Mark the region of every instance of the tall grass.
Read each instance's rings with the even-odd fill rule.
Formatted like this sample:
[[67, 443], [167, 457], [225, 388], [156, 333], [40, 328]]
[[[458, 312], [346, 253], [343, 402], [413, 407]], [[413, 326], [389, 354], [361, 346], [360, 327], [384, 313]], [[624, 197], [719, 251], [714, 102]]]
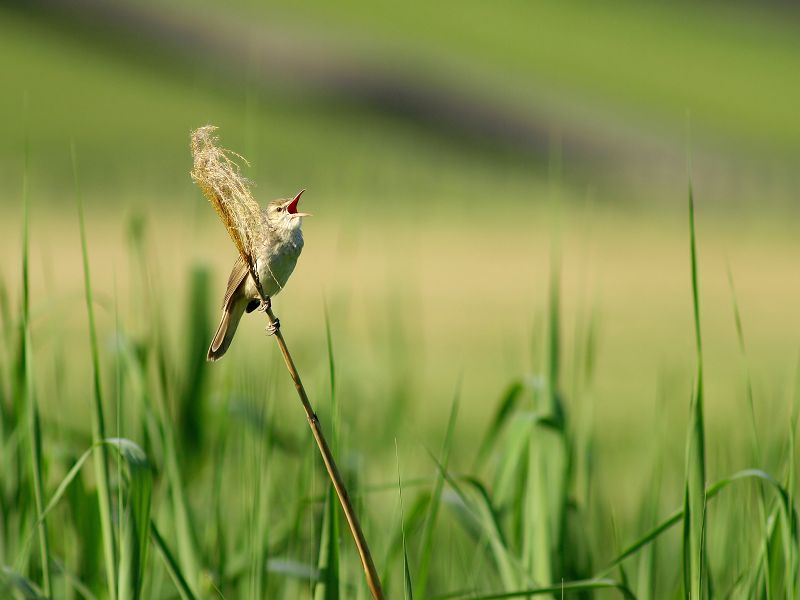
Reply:
[[22, 278], [21, 335], [21, 344], [20, 353], [21, 367], [18, 378], [18, 386], [21, 390], [20, 397], [28, 411], [28, 431], [32, 474], [31, 481], [38, 526], [41, 570], [42, 570], [42, 592], [44, 596], [51, 596], [51, 562], [47, 524], [42, 518], [43, 506], [43, 464], [40, 415], [34, 387], [33, 362], [30, 317], [29, 231], [29, 193], [28, 180], [29, 148], [26, 140], [23, 182]]
[[[545, 308], [534, 319], [534, 367], [500, 390], [488, 418], [477, 431], [463, 424], [468, 389], [458, 388], [446, 420], [429, 423], [435, 437], [409, 431], [417, 415], [407, 402], [413, 381], [400, 383], [392, 368], [364, 383], [364, 366], [350, 364], [345, 335], [333, 337], [334, 310], [326, 318], [326, 334], [302, 341], [300, 356], [317, 390], [328, 390], [323, 417], [331, 422], [332, 444], [370, 536], [388, 597], [430, 599], [665, 597], [710, 595], [790, 599], [798, 592], [795, 432], [799, 400], [792, 400], [789, 427], [767, 439], [755, 421], [759, 410], [749, 368], [742, 387], [753, 432], [746, 444], [722, 438], [738, 470], [709, 484], [706, 463], [720, 445], [706, 443], [706, 429], [716, 416], [704, 414], [699, 255], [692, 195], [689, 228], [696, 374], [685, 441], [663, 432], [653, 436], [653, 467], [614, 478], [605, 471], [595, 445], [593, 376], [603, 365], [593, 313], [582, 314], [573, 336], [564, 334], [560, 267], [554, 259]], [[88, 336], [88, 370], [64, 375], [82, 394], [73, 399], [29, 339], [43, 340], [47, 329], [30, 319], [27, 238], [23, 232], [23, 301], [4, 318], [5, 348], [0, 380], [0, 508], [0, 597], [126, 599], [276, 598], [365, 598], [368, 594], [353, 545], [342, 543], [342, 523], [334, 489], [304, 442], [307, 431], [294, 421], [289, 392], [271, 369], [230, 361], [224, 371], [211, 373], [200, 360], [208, 331], [209, 274], [201, 269], [188, 272], [190, 294], [181, 309], [187, 317], [169, 326], [153, 263], [146, 250], [147, 223], [139, 223], [131, 240], [132, 262], [139, 265], [130, 287], [137, 300], [135, 321], [119, 310], [112, 328], [96, 317], [90, 265], [90, 230], [84, 222], [75, 164]], [[608, 504], [604, 490], [617, 485], [636, 491], [634, 516]], [[92, 433], [70, 431], [47, 413], [79, 409]], [[392, 349], [403, 378], [415, 378], [417, 360], [407, 346]], [[686, 442], [683, 481], [668, 456]], [[125, 439], [107, 437], [106, 424], [113, 417]], [[735, 296], [735, 327], [743, 344], [744, 325]], [[114, 366], [116, 385], [104, 387], [102, 374]], [[658, 384], [665, 401], [682, 396], [664, 384]], [[75, 357], [60, 348], [52, 349], [69, 367]], [[11, 385], [31, 391], [25, 398], [7, 392]], [[437, 451], [425, 453], [433, 438]]]
[[691, 183], [689, 189], [689, 228], [691, 277], [696, 353], [696, 377], [692, 399], [686, 454], [686, 467], [684, 497], [683, 536], [683, 580], [685, 597], [698, 600], [709, 593], [706, 587], [707, 578], [705, 556], [706, 524], [706, 468], [702, 337], [701, 330], [694, 201]]
[[[71, 152], [80, 235], [83, 265], [85, 298], [88, 318], [92, 373], [92, 391], [91, 418], [93, 443], [98, 444], [106, 438], [104, 416], [104, 405], [100, 371], [100, 360], [98, 348], [88, 250], [83, 205], [79, 182], [77, 152], [73, 142]], [[100, 515], [105, 566], [109, 598], [113, 600], [117, 599], [117, 556], [118, 552], [111, 514], [113, 508], [105, 447], [100, 445], [100, 450], [94, 455], [94, 468], [97, 481], [97, 498]]]
[[[339, 545], [340, 531], [339, 512], [334, 485], [330, 483], [326, 488], [321, 531], [318, 567], [321, 577], [315, 588], [314, 600], [338, 600], [340, 596], [340, 552]], [[329, 394], [332, 429], [331, 443], [333, 451], [338, 454], [338, 450], [340, 446], [339, 423], [339, 410], [336, 393], [336, 371], [330, 321], [326, 305], [325, 312], [326, 346], [327, 350], [330, 390]]]

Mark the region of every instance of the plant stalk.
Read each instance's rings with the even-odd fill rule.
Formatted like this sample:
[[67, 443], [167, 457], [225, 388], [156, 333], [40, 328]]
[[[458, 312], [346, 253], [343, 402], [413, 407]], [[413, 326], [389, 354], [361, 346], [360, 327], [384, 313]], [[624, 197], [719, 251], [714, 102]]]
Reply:
[[[298, 372], [279, 327], [275, 331], [274, 335], [284, 359], [288, 371], [292, 379], [327, 472], [335, 490], [355, 542], [370, 591], [374, 600], [385, 600], [379, 577], [367, 543], [343, 480], [322, 430], [320, 422], [309, 400]], [[271, 308], [270, 302], [259, 288], [262, 299], [267, 307], [265, 311], [270, 326], [274, 327], [277, 320]]]

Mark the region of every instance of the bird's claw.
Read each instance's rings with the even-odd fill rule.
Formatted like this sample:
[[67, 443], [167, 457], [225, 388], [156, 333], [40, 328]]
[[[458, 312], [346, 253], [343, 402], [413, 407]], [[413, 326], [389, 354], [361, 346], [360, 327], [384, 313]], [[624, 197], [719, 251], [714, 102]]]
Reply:
[[259, 306], [257, 310], [260, 312], [262, 312], [266, 313], [271, 307], [271, 300], [269, 296], [268, 296], [262, 300], [261, 301]]
[[266, 325], [265, 330], [268, 336], [272, 336], [276, 334], [280, 327], [280, 322], [278, 318], [273, 319], [275, 320]]

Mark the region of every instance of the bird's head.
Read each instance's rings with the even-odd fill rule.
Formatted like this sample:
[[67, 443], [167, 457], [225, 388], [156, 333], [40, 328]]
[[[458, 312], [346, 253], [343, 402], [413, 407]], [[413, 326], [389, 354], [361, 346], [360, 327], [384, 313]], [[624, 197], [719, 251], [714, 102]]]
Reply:
[[267, 207], [267, 218], [269, 225], [278, 230], [290, 231], [300, 227], [302, 217], [311, 216], [310, 213], [298, 212], [298, 206], [299, 200], [305, 190], [301, 190], [297, 195], [290, 199], [279, 199], [271, 201]]

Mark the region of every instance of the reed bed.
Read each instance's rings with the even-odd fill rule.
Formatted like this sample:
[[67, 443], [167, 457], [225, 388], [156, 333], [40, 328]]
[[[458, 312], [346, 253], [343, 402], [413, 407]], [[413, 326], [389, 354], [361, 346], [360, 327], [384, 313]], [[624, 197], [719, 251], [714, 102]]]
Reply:
[[[73, 149], [78, 215], [76, 228], [83, 253], [89, 372], [78, 374], [88, 424], [85, 431], [66, 431], [47, 411], [58, 410], [66, 374], [37, 358], [48, 331], [31, 320], [27, 217], [23, 223], [21, 302], [3, 312], [4, 349], [0, 372], [0, 596], [16, 598], [156, 599], [245, 598], [367, 598], [363, 557], [344, 536], [340, 491], [307, 443], [307, 432], [282, 414], [280, 371], [270, 358], [259, 359], [260, 368], [233, 366], [224, 377], [211, 376], [202, 360], [209, 331], [209, 272], [194, 269], [177, 344], [169, 343], [163, 296], [148, 274], [143, 228], [135, 227], [129, 241], [132, 262], [141, 266], [131, 283], [143, 321], [132, 322], [116, 313], [113, 330], [99, 329], [91, 273], [91, 230], [85, 227], [80, 197], [77, 154]], [[465, 436], [459, 426], [462, 387], [454, 380], [452, 399], [430, 398], [425, 402], [450, 403], [449, 416], [422, 465], [407, 455], [410, 442], [398, 424], [410, 404], [407, 390], [379, 377], [370, 383], [384, 395], [379, 405], [368, 388], [351, 384], [364, 374], [337, 351], [336, 313], [326, 316], [327, 329], [311, 342], [325, 348], [324, 379], [315, 378], [321, 420], [332, 435], [329, 453], [342, 457], [339, 478], [371, 544], [375, 567], [387, 597], [428, 599], [713, 597], [796, 598], [798, 593], [798, 538], [796, 496], [796, 395], [783, 430], [764, 435], [753, 421], [751, 442], [727, 449], [740, 468], [717, 480], [709, 480], [707, 428], [716, 415], [705, 413], [701, 277], [698, 267], [703, 238], [690, 191], [687, 254], [696, 338], [695, 386], [687, 403], [690, 423], [683, 441], [658, 437], [651, 470], [625, 474], [649, 482], [641, 499], [638, 532], [618, 531], [619, 512], [604, 501], [603, 486], [627, 485], [625, 480], [608, 481], [593, 452], [595, 434], [590, 421], [597, 323], [588, 316], [568, 342], [563, 334], [559, 269], [556, 261], [535, 338], [536, 365], [500, 391], [481, 434]], [[664, 474], [666, 452], [685, 445], [684, 475], [680, 487]], [[749, 370], [745, 369], [740, 419], [755, 420], [757, 404]], [[732, 292], [736, 329], [745, 364], [745, 325]], [[397, 354], [413, 365], [414, 342], [398, 341]], [[52, 352], [67, 369], [75, 358], [63, 345]], [[0, 281], [1, 298], [11, 282]]]

